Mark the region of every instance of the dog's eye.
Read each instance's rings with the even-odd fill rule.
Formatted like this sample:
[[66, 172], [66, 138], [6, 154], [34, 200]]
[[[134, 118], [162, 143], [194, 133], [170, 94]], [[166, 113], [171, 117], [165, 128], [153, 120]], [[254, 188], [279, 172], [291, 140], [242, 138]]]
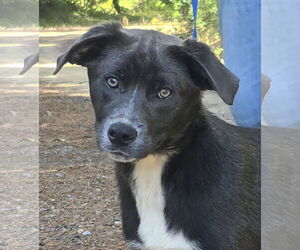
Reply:
[[117, 79], [114, 77], [109, 77], [106, 79], [106, 83], [107, 83], [109, 87], [114, 88], [118, 87], [119, 83], [118, 79]]
[[163, 88], [165, 89], [161, 89], [158, 93], [158, 97], [162, 99], [169, 97], [171, 94], [171, 90], [167, 88]]

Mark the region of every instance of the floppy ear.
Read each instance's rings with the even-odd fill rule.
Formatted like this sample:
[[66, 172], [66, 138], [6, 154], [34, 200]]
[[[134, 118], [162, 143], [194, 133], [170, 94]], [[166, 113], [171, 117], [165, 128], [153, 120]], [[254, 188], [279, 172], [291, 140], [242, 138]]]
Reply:
[[183, 46], [170, 46], [169, 49], [174, 56], [182, 61], [187, 67], [193, 81], [195, 85], [199, 87], [204, 90], [215, 90], [222, 99], [226, 104], [232, 105], [234, 98], [239, 86], [239, 79], [224, 66], [217, 58], [207, 45], [193, 40], [186, 40], [183, 44]]
[[57, 66], [54, 74], [58, 73], [63, 66], [68, 62], [72, 64], [78, 64], [76, 65], [86, 66], [87, 63], [99, 56], [101, 52], [108, 46], [116, 46], [119, 44], [126, 45], [133, 39], [121, 31], [122, 26], [117, 23], [108, 23], [103, 25], [93, 27], [71, 46], [67, 51], [67, 52], [61, 55], [57, 59]]
[[28, 56], [24, 59], [24, 65], [22, 70], [19, 74], [21, 75], [27, 72], [31, 67], [37, 63], [38, 63], [39, 59], [39, 54], [38, 52], [33, 54], [32, 54]]

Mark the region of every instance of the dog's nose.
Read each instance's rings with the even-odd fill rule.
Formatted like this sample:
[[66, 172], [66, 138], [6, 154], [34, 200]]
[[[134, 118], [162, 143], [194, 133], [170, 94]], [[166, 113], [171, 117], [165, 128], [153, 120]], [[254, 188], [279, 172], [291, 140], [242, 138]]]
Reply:
[[136, 139], [137, 135], [137, 131], [131, 126], [127, 124], [123, 123], [113, 123], [108, 130], [108, 136], [111, 142], [116, 145], [119, 146], [126, 146], [133, 142]]

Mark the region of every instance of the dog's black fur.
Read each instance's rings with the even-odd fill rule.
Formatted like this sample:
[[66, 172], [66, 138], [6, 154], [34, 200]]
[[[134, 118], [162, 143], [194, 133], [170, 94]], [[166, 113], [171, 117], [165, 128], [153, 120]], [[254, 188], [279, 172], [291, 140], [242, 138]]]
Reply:
[[[206, 117], [205, 121], [201, 120], [194, 125], [186, 136], [186, 143], [177, 146], [181, 149], [179, 153], [172, 157], [167, 165], [163, 178], [163, 184], [166, 196], [166, 202], [165, 215], [170, 229], [182, 229], [188, 238], [199, 242], [203, 249], [216, 250], [223, 249], [256, 250], [260, 249], [260, 209], [259, 158], [257, 154], [258, 149], [258, 135], [255, 129], [238, 128], [214, 117]], [[118, 163], [117, 171], [120, 189], [124, 226], [124, 231], [126, 238], [132, 240], [138, 238], [137, 231], [139, 220], [130, 186], [130, 177], [133, 169], [133, 165]]]
[[[170, 155], [163, 174], [162, 183], [165, 195], [165, 207], [164, 212], [169, 231], [181, 230], [186, 238], [199, 243], [198, 248], [213, 250], [226, 249], [255, 250], [260, 248], [260, 135], [259, 130], [233, 126], [213, 116], [201, 106], [201, 90], [214, 89], [227, 104], [232, 104], [238, 85], [238, 79], [221, 64], [205, 44], [189, 40], [185, 41], [155, 31], [127, 30], [116, 24], [108, 24], [92, 28], [64, 54], [58, 58], [57, 72], [68, 62], [78, 64], [88, 68], [91, 96], [96, 116], [99, 144], [101, 149], [112, 153], [117, 152], [122, 155], [123, 163], [117, 161], [116, 168], [120, 192], [124, 234], [126, 239], [143, 243], [138, 234], [139, 218], [133, 193], [131, 189], [131, 175], [136, 161], [150, 154], [155, 155], [166, 154]], [[121, 147], [104, 142], [107, 127], [103, 125], [119, 110], [127, 104], [136, 87], [139, 92], [133, 104], [133, 113], [130, 118], [134, 122], [138, 135], [137, 141], [128, 146]], [[104, 82], [111, 74], [121, 82], [117, 90], [108, 88]], [[156, 92], [166, 86], [172, 90], [172, 95], [164, 100], [157, 99]], [[129, 159], [135, 159], [135, 161], [125, 163]]]

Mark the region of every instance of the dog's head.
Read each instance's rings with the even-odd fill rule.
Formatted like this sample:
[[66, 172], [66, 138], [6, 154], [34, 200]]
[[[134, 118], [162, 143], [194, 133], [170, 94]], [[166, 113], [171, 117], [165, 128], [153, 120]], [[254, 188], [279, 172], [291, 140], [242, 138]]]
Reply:
[[180, 39], [154, 31], [124, 29], [118, 24], [106, 24], [91, 29], [69, 48], [67, 52], [58, 58], [56, 73], [68, 62], [87, 67], [90, 86], [91, 99], [95, 110], [98, 140], [101, 149], [110, 152], [117, 161], [127, 162], [146, 157], [147, 155], [175, 150], [176, 143], [182, 136], [197, 114], [200, 106], [199, 98], [201, 90], [215, 90], [226, 104], [232, 104], [236, 92], [238, 88], [238, 79], [222, 65], [211, 51], [205, 44], [190, 40], [184, 41]]

